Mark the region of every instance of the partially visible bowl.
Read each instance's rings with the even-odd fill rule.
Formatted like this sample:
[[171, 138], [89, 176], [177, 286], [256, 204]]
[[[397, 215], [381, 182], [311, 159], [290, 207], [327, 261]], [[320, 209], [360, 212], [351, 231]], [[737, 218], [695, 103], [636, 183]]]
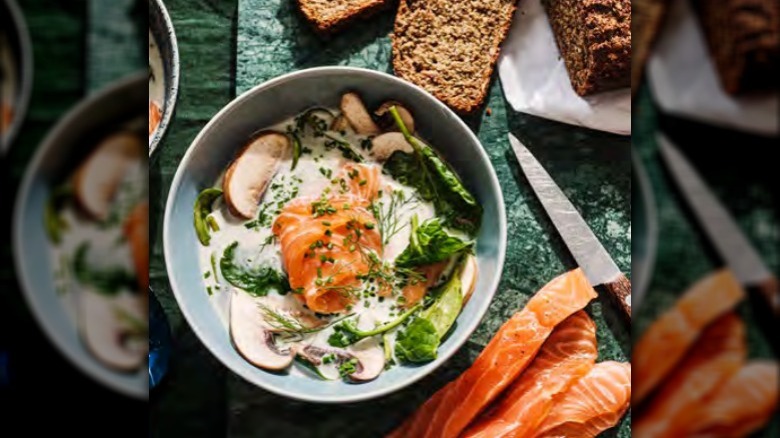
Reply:
[[[465, 343], [486, 312], [496, 290], [502, 273], [506, 246], [506, 223], [503, 196], [494, 170], [487, 155], [474, 134], [451, 110], [420, 88], [393, 76], [375, 71], [345, 67], [321, 67], [291, 73], [269, 81], [239, 96], [220, 111], [203, 129], [189, 147], [178, 168], [171, 187], [165, 211], [163, 230], [164, 251], [169, 280], [178, 303], [190, 326], [211, 352], [231, 370], [253, 384], [286, 397], [320, 403], [345, 403], [375, 398], [398, 390], [420, 379], [440, 366]], [[478, 280], [474, 294], [461, 313], [452, 333], [440, 347], [437, 360], [417, 367], [395, 367], [367, 383], [324, 382], [301, 376], [273, 374], [255, 367], [244, 359], [232, 345], [228, 330], [218, 315], [205, 289], [198, 259], [199, 242], [192, 225], [192, 209], [199, 191], [213, 184], [252, 134], [313, 106], [337, 107], [341, 94], [349, 90], [359, 92], [370, 108], [388, 99], [399, 100], [411, 109], [419, 132], [453, 167], [484, 208], [483, 223], [477, 240]]]
[[633, 156], [632, 187], [632, 281], [633, 285], [632, 298], [632, 307], [637, 310], [639, 309], [652, 275], [656, 253], [656, 248], [658, 235], [657, 212], [649, 178], [639, 156], [635, 152]]
[[[14, 0], [0, 0], [0, 38], [4, 38], [9, 47], [7, 49], [0, 46], [0, 63], [5, 64], [7, 60], [12, 66], [6, 74], [13, 75], [15, 85], [12, 89], [11, 103], [13, 104], [13, 115], [11, 123], [7, 130], [0, 129], [0, 155], [7, 152], [19, 129], [26, 114], [32, 88], [33, 74], [33, 58], [30, 37], [21, 11]], [[0, 90], [0, 97], [5, 98], [5, 90]]]
[[162, 61], [164, 92], [161, 119], [156, 129], [149, 138], [149, 158], [154, 154], [166, 132], [168, 126], [171, 122], [177, 99], [179, 84], [179, 55], [176, 36], [172, 22], [162, 0], [149, 0], [149, 20], [150, 30], [157, 43]]
[[39, 326], [56, 348], [72, 363], [86, 375], [117, 392], [140, 399], [148, 397], [147, 371], [144, 366], [135, 372], [116, 371], [101, 363], [89, 350], [83, 341], [78, 328], [57, 289], [55, 267], [50, 257], [51, 243], [45, 230], [44, 213], [55, 185], [73, 172], [78, 162], [94, 145], [84, 139], [89, 139], [111, 127], [123, 124], [129, 120], [140, 119], [139, 109], [144, 108], [146, 75], [142, 74], [122, 79], [82, 101], [66, 114], [46, 136], [24, 173], [13, 211], [13, 246], [15, 267], [24, 297]]

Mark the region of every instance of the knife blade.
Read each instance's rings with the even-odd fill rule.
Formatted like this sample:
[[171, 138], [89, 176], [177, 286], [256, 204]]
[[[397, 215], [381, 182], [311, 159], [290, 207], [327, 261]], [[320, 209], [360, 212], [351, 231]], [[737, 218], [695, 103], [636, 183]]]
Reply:
[[592, 286], [603, 286], [616, 301], [624, 316], [631, 319], [631, 283], [620, 270], [606, 250], [574, 206], [542, 166], [525, 146], [511, 134], [509, 134], [510, 144], [531, 186], [573, 257], [585, 274]]
[[780, 294], [777, 289], [777, 280], [728, 211], [718, 200], [695, 169], [666, 136], [658, 132], [657, 137], [660, 152], [673, 178], [687, 203], [716, 251], [743, 286], [758, 288], [772, 311], [777, 316], [780, 305]]

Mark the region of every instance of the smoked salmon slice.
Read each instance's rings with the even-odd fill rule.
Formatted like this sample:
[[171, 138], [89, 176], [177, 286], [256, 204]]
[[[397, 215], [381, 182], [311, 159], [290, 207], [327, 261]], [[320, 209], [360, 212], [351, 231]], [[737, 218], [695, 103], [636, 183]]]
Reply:
[[463, 434], [461, 438], [479, 438], [524, 437], [533, 432], [546, 417], [554, 403], [555, 397], [563, 393], [591, 370], [598, 356], [595, 324], [585, 311], [579, 311], [555, 328], [531, 364], [509, 388], [494, 407], [477, 419]]
[[150, 100], [149, 105], [149, 121], [148, 125], [149, 131], [149, 136], [151, 136], [156, 129], [160, 122], [162, 114], [161, 113], [160, 107], [156, 104]]
[[584, 308], [597, 295], [579, 268], [556, 277], [532, 297], [524, 308], [507, 321], [498, 331], [469, 369], [437, 392], [414, 413], [403, 425], [388, 436], [392, 437], [415, 438], [420, 437], [455, 438], [508, 386], [526, 369], [554, 328], [574, 313]]
[[741, 368], [745, 360], [746, 353], [744, 324], [735, 314], [729, 313], [717, 319], [705, 330], [685, 358], [667, 378], [647, 407], [633, 422], [632, 436], [652, 438], [675, 437], [683, 436], [688, 424], [695, 424], [699, 404], [717, 389]]
[[778, 374], [780, 370], [777, 362], [768, 360], [754, 360], [745, 365], [706, 400], [702, 402], [700, 408], [688, 435], [702, 438], [707, 437], [740, 437], [747, 436], [764, 426], [769, 420], [776, 409], [778, 400]]
[[744, 297], [744, 291], [730, 271], [720, 270], [702, 279], [692, 286], [674, 305], [651, 324], [634, 347], [631, 361], [634, 368], [634, 386], [633, 405], [638, 406], [648, 395], [679, 362], [706, 326], [720, 316], [733, 309]]
[[542, 438], [591, 438], [616, 425], [630, 405], [631, 391], [631, 364], [607, 361], [596, 364], [591, 371], [570, 388], [558, 401], [535, 434], [516, 436]]
[[[334, 313], [344, 311], [355, 299], [361, 282], [359, 278], [370, 271], [370, 260], [366, 253], [371, 251], [381, 258], [382, 252], [381, 236], [375, 224], [375, 219], [368, 207], [378, 191], [380, 174], [377, 167], [373, 166], [349, 164], [340, 172], [345, 183], [331, 186], [318, 198], [305, 197], [296, 199], [287, 204], [274, 222], [272, 230], [279, 239], [282, 251], [282, 257], [292, 290], [312, 311], [323, 313]], [[338, 176], [334, 181], [341, 181]]]

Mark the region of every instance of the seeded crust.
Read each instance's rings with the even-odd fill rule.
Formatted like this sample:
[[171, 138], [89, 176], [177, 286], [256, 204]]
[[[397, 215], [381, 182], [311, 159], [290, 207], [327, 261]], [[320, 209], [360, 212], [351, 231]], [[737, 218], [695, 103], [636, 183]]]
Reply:
[[317, 32], [322, 35], [326, 35], [334, 33], [350, 23], [358, 19], [367, 17], [389, 6], [393, 0], [297, 0], [298, 6], [303, 15], [312, 25]]
[[645, 66], [651, 52], [661, 26], [666, 17], [669, 4], [669, 0], [632, 0], [632, 20], [631, 24], [632, 44], [632, 56], [631, 79], [632, 95], [635, 95], [641, 84], [644, 74]]
[[423, 88], [457, 112], [464, 115], [474, 113], [485, 101], [494, 67], [500, 52], [500, 46], [508, 33], [516, 6], [516, 0], [401, 0], [396, 18], [392, 39], [393, 67], [397, 75]]
[[573, 87], [576, 93], [582, 96], [631, 86], [631, 0], [542, 0], [553, 30], [560, 53], [565, 63]]
[[713, 59], [723, 87], [730, 94], [777, 89], [780, 75], [780, 3], [776, 0], [694, 0], [694, 6], [699, 18]]

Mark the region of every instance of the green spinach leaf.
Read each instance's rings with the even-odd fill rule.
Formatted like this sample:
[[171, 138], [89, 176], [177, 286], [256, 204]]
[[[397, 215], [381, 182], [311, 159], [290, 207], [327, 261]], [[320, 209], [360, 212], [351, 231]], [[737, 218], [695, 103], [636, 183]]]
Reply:
[[194, 225], [197, 236], [202, 245], [209, 246], [211, 236], [210, 235], [211, 230], [216, 231], [219, 229], [217, 224], [213, 217], [210, 221], [208, 218], [212, 211], [212, 204], [218, 197], [222, 195], [222, 190], [215, 188], [208, 188], [200, 192], [196, 199], [193, 211], [194, 217]]
[[273, 268], [268, 266], [263, 266], [253, 269], [249, 269], [239, 265], [236, 261], [235, 252], [239, 242], [233, 242], [224, 250], [222, 258], [220, 260], [220, 268], [223, 278], [236, 287], [244, 290], [254, 296], [263, 296], [267, 295], [270, 289], [275, 288], [281, 293], [287, 293], [290, 289], [288, 281], [285, 275], [280, 273]]
[[411, 322], [404, 330], [398, 333], [395, 345], [395, 354], [397, 358], [403, 362], [412, 363], [416, 363], [427, 362], [433, 360], [437, 357], [437, 351], [440, 341], [437, 330], [428, 319], [418, 317]]
[[437, 214], [445, 219], [445, 224], [453, 228], [461, 230], [472, 235], [476, 234], [480, 227], [483, 209], [473, 196], [463, 185], [459, 178], [443, 160], [436, 154], [434, 150], [415, 137], [411, 135], [402, 120], [395, 107], [391, 107], [390, 111], [397, 125], [407, 141], [414, 148], [415, 154], [408, 154], [397, 150], [387, 161], [385, 165], [385, 170], [401, 182], [417, 189], [423, 199], [433, 202]]
[[412, 220], [412, 228], [410, 238], [410, 243], [396, 259], [396, 266], [407, 268], [426, 265], [446, 260], [453, 256], [466, 250], [472, 246], [472, 242], [464, 241], [457, 237], [449, 234], [444, 230], [441, 222], [437, 217], [419, 224], [417, 215], [413, 215]]
[[99, 292], [105, 295], [114, 296], [124, 289], [132, 291], [136, 291], [138, 287], [138, 281], [135, 275], [120, 267], [112, 267], [99, 269], [89, 266], [87, 259], [87, 254], [89, 250], [89, 244], [85, 242], [78, 246], [73, 259], [72, 268], [75, 278], [82, 284], [89, 285], [95, 288]]

